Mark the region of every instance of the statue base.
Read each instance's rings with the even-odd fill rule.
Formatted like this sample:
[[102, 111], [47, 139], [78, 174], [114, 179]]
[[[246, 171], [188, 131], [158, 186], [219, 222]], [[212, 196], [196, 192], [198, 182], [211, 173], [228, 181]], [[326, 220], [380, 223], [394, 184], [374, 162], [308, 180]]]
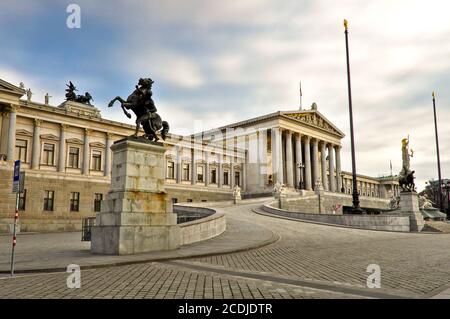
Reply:
[[101, 212], [97, 213], [96, 224], [92, 229], [91, 248], [91, 253], [102, 254], [119, 255], [134, 254], [162, 250], [169, 250], [179, 248], [181, 240], [180, 229], [177, 223], [177, 216], [172, 211], [172, 204], [164, 189], [164, 159], [165, 149], [162, 143], [151, 142], [144, 138], [131, 136], [114, 143], [111, 148], [113, 152], [113, 159], [110, 190], [101, 205]]
[[421, 232], [424, 226], [424, 221], [422, 213], [420, 211], [419, 207], [418, 194], [415, 192], [400, 192], [400, 209], [401, 213], [409, 215], [410, 221], [410, 232]]
[[242, 201], [242, 197], [240, 196], [234, 196], [233, 198], [233, 202], [234, 204], [238, 204]]

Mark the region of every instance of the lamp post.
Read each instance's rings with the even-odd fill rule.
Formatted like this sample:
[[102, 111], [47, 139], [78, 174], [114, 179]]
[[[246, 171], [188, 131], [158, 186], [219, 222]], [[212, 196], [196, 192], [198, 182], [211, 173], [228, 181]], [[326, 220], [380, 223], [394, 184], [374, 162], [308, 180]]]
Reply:
[[300, 174], [299, 183], [299, 189], [303, 189], [303, 170], [305, 167], [306, 166], [302, 163], [297, 163], [297, 168], [298, 166]]
[[353, 203], [352, 214], [362, 214], [363, 212], [360, 206], [359, 195], [357, 187], [356, 170], [355, 150], [354, 139], [353, 119], [352, 102], [351, 88], [350, 67], [349, 56], [348, 33], [348, 24], [347, 20], [344, 20], [345, 33], [346, 51], [347, 72], [348, 86], [349, 110], [351, 141], [352, 168], [353, 190]]
[[436, 149], [437, 156], [438, 176], [438, 190], [439, 206], [441, 211], [443, 210], [442, 191], [442, 186], [440, 160], [439, 142], [438, 138], [437, 119], [436, 114], [435, 97], [435, 93], [433, 90], [432, 95], [433, 104], [434, 120], [435, 129]]
[[340, 173], [341, 181], [341, 186], [342, 184], [341, 188], [341, 192], [344, 193], [345, 193], [344, 180], [344, 173], [342, 172]]

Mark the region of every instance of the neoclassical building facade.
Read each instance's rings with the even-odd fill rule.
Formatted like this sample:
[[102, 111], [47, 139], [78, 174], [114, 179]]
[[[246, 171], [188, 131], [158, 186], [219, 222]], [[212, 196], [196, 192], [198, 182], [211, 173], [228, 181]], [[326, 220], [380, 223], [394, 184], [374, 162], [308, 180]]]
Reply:
[[[81, 226], [81, 219], [95, 216], [109, 188], [112, 157], [110, 146], [117, 140], [134, 133], [134, 126], [102, 118], [100, 110], [92, 106], [67, 101], [57, 106], [39, 103], [21, 97], [26, 93], [23, 89], [0, 79], [0, 232], [10, 231], [15, 205], [15, 196], [12, 192], [12, 173], [14, 160], [21, 159], [21, 168], [25, 173], [25, 191], [18, 197], [22, 231], [51, 231], [78, 230]], [[313, 191], [319, 181], [328, 192], [351, 192], [351, 174], [341, 171], [341, 140], [345, 135], [317, 110], [315, 103], [310, 110], [298, 111], [280, 111], [215, 129], [186, 136], [170, 134], [166, 142], [166, 189], [174, 202], [190, 202], [231, 200], [234, 186], [241, 187], [244, 198], [270, 195], [276, 181], [293, 188]], [[358, 186], [362, 196], [387, 198], [398, 193], [398, 184], [395, 177], [375, 178], [359, 175]]]

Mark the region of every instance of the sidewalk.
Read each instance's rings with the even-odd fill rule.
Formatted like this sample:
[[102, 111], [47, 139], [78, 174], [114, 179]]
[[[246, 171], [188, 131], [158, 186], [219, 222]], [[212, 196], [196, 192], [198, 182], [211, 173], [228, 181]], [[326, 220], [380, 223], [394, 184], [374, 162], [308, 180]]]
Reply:
[[[180, 247], [176, 250], [155, 252], [133, 255], [116, 256], [94, 255], [90, 253], [90, 242], [81, 242], [81, 232], [34, 234], [19, 234], [17, 239], [15, 268], [17, 273], [34, 272], [66, 271], [67, 264], [77, 264], [83, 269], [146, 262], [214, 255], [247, 250], [263, 246], [274, 242], [280, 238], [268, 229], [249, 222], [238, 220], [227, 214], [227, 230], [219, 236], [209, 240]], [[11, 236], [0, 236], [0, 274], [9, 273], [11, 256]]]

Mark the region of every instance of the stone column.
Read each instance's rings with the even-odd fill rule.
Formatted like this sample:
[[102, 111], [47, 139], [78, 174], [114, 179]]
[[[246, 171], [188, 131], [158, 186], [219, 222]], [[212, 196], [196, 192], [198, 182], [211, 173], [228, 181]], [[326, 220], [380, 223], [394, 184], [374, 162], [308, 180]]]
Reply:
[[180, 146], [177, 146], [177, 153], [176, 168], [176, 181], [177, 183], [181, 183], [182, 177], [182, 150]]
[[83, 160], [83, 174], [88, 176], [90, 168], [89, 167], [90, 150], [89, 141], [89, 137], [91, 133], [91, 130], [89, 129], [85, 129], [84, 138]]
[[191, 150], [191, 165], [190, 163], [191, 169], [191, 185], [195, 185], [196, 181], [196, 174], [195, 155], [195, 151], [193, 147]]
[[339, 146], [335, 146], [336, 162], [336, 169], [337, 187], [337, 191], [340, 192], [341, 192], [342, 187], [341, 168], [341, 164], [340, 151], [341, 147]]
[[10, 110], [9, 115], [9, 125], [8, 134], [7, 155], [7, 160], [14, 160], [15, 145], [16, 131], [16, 123], [17, 111], [18, 107], [13, 105], [11, 105], [9, 109]]
[[41, 148], [40, 141], [40, 129], [42, 122], [42, 120], [36, 119], [34, 119], [34, 126], [33, 139], [32, 144], [33, 142], [32, 149], [32, 157], [31, 168], [34, 169], [39, 169], [40, 157]]
[[65, 146], [66, 134], [67, 125], [65, 124], [60, 124], [60, 139], [59, 143], [58, 172], [64, 172], [66, 164], [65, 160], [66, 156], [66, 150]]
[[223, 154], [218, 154], [218, 165], [217, 176], [217, 180], [218, 188], [222, 188], [223, 174], [222, 164], [223, 158]]
[[317, 180], [320, 178], [319, 173], [318, 151], [318, 141], [317, 139], [313, 139], [312, 161], [313, 173], [313, 178], [312, 182], [314, 186], [315, 187]]
[[278, 182], [280, 183], [284, 183], [283, 171], [282, 154], [282, 134], [281, 129], [277, 127], [278, 128], [272, 128], [271, 130], [272, 146], [271, 144], [272, 152], [272, 169], [273, 179], [274, 183]]
[[112, 140], [113, 134], [109, 133], [106, 133], [106, 138], [105, 157], [104, 176], [110, 176], [111, 166], [111, 150], [110, 148], [112, 144]]
[[[334, 174], [335, 167], [334, 156], [334, 149], [333, 145], [329, 144], [328, 146], [329, 162], [329, 169], [330, 183], [330, 187], [329, 187], [331, 192], [336, 192], [336, 178]], [[339, 176], [336, 177], [339, 179]]]
[[300, 188], [301, 174], [302, 173], [301, 171], [300, 164], [302, 164], [302, 158], [301, 141], [301, 137], [300, 133], [296, 135], [295, 136], [295, 140], [296, 168], [296, 173], [295, 186], [296, 188]]
[[205, 151], [205, 159], [204, 174], [204, 178], [205, 186], [208, 186], [209, 184], [209, 152], [207, 151]]
[[310, 143], [310, 138], [309, 136], [305, 136], [305, 147], [304, 145], [305, 151], [305, 177], [304, 175], [305, 181], [304, 179], [305, 185], [305, 189], [308, 190], [312, 190], [312, 183], [311, 174], [312, 170], [311, 165]]
[[323, 187], [325, 191], [329, 191], [329, 188], [327, 174], [326, 152], [326, 145], [324, 141], [322, 141], [321, 144], [321, 178]]
[[233, 160], [234, 162], [234, 157], [232, 157], [230, 161], [230, 173], [229, 180], [230, 178], [229, 182], [230, 188], [233, 189], [234, 187], [234, 165]]
[[285, 145], [286, 151], [286, 168], [287, 186], [290, 187], [294, 187], [293, 163], [293, 159], [292, 140], [292, 132], [287, 130], [286, 135]]
[[246, 189], [246, 184], [247, 180], [246, 175], [246, 166], [243, 162], [243, 164], [241, 164], [241, 187], [242, 191], [245, 191]]

